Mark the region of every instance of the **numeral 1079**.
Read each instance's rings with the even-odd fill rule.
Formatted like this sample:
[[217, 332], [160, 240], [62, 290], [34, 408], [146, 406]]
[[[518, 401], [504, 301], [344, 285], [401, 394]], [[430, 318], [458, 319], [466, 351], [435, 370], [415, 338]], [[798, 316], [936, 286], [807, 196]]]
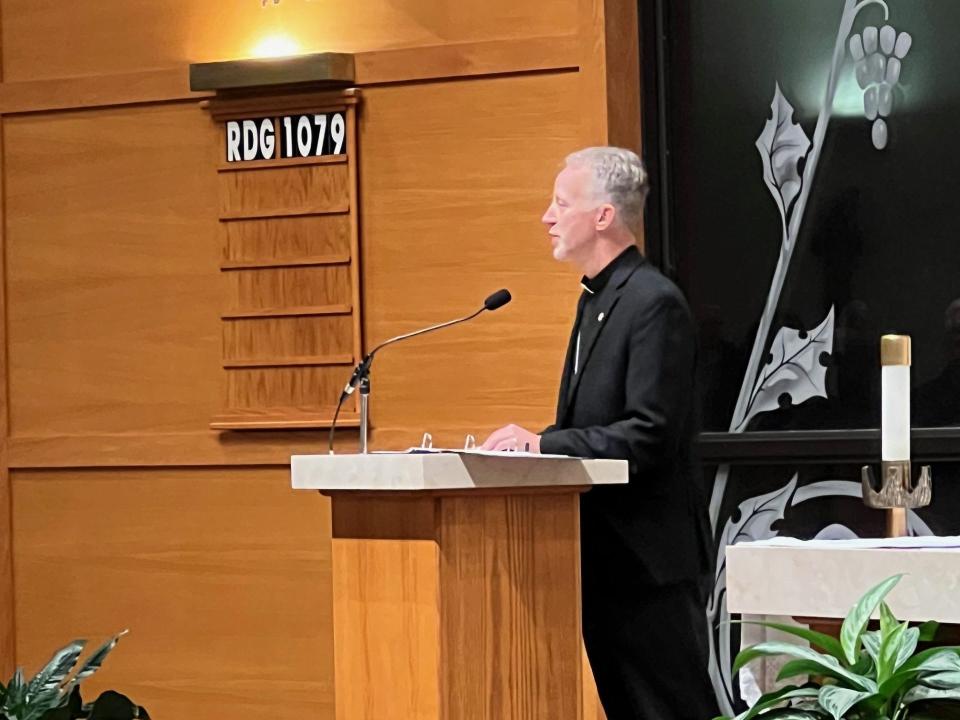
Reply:
[[282, 130], [281, 153], [283, 158], [318, 156], [328, 154], [340, 154], [343, 150], [345, 138], [345, 126], [343, 113], [334, 113], [330, 115], [324, 114], [289, 116], [282, 117]]
[[238, 162], [287, 158], [305, 158], [315, 156], [342, 154], [344, 150], [346, 135], [344, 114], [339, 112], [325, 114], [306, 114], [280, 117], [278, 125], [272, 118], [233, 120], [226, 122], [226, 162]]

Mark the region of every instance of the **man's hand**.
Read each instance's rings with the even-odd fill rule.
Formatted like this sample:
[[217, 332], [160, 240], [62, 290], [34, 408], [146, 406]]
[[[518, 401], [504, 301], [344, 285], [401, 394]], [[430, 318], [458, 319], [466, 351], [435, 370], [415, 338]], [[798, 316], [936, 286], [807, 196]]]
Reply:
[[510, 424], [493, 432], [480, 447], [484, 450], [503, 451], [523, 451], [534, 453], [540, 453], [540, 436], [514, 424]]

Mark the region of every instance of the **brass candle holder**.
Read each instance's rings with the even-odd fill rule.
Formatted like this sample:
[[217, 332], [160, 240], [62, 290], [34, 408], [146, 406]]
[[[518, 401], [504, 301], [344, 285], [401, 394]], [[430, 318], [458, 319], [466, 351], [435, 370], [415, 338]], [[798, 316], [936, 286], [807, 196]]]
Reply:
[[911, 461], [906, 461], [882, 461], [881, 466], [882, 481], [879, 492], [874, 489], [873, 469], [869, 466], [863, 466], [862, 474], [863, 500], [868, 507], [887, 510], [886, 533], [887, 537], [902, 537], [908, 535], [906, 510], [930, 505], [932, 497], [932, 478], [930, 466], [922, 466], [917, 484], [913, 487], [912, 478]]

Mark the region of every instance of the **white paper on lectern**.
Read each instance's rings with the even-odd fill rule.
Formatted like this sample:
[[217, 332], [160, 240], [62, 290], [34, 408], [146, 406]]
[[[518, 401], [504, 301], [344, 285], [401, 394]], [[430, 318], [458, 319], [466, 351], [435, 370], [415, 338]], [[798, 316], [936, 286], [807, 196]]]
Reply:
[[474, 449], [433, 448], [411, 447], [403, 451], [373, 451], [378, 454], [447, 454], [470, 455], [512, 458], [537, 458], [571, 460], [580, 460], [581, 458], [565, 455], [534, 453], [519, 451], [498, 451]]
[[915, 549], [919, 550], [928, 549], [960, 548], [960, 536], [915, 536], [911, 537], [883, 538], [865, 538], [834, 540], [802, 540], [790, 537], [776, 537], [764, 540], [744, 542], [739, 544], [755, 547], [783, 547], [821, 549]]

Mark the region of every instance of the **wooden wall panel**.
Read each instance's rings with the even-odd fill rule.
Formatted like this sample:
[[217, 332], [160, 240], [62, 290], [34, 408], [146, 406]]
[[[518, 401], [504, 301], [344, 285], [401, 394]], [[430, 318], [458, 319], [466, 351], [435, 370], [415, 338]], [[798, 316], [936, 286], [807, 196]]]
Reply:
[[268, 268], [252, 270], [241, 270], [225, 273], [227, 313], [263, 310], [275, 308], [335, 305], [351, 305], [352, 289], [349, 267], [341, 265], [324, 266], [279, 268]]
[[549, 203], [553, 181], [565, 154], [579, 147], [581, 109], [576, 72], [366, 89], [361, 116], [361, 211], [365, 338], [368, 348], [391, 336], [474, 311], [490, 292], [505, 286], [515, 295], [512, 303], [467, 325], [389, 348], [379, 356], [374, 370], [371, 407], [375, 447], [404, 447], [418, 443], [423, 430], [433, 431], [436, 444], [462, 443], [465, 431], [478, 436], [510, 420], [538, 429], [551, 422], [565, 347], [580, 288], [575, 270], [552, 259], [548, 237], [539, 219]]
[[11, 485], [8, 472], [5, 467], [0, 477], [0, 673], [5, 680], [0, 681], [6, 683], [16, 667], [16, 619], [14, 611], [15, 604], [13, 568], [12, 507]]
[[266, 258], [291, 258], [347, 256], [351, 255], [349, 214], [310, 216], [227, 222], [221, 224], [224, 241], [222, 263], [253, 263]]
[[[0, 0], [0, 111], [3, 117], [6, 280], [11, 436], [0, 450], [0, 476], [12, 462], [11, 504], [0, 489], [0, 509], [14, 520], [9, 532], [0, 520], [0, 591], [15, 596], [15, 628], [0, 615], [0, 650], [14, 642], [18, 661], [34, 667], [54, 646], [79, 633], [100, 637], [129, 624], [132, 630], [90, 690], [115, 685], [165, 717], [333, 717], [330, 532], [325, 500], [290, 493], [285, 470], [231, 469], [242, 464], [282, 464], [291, 452], [320, 452], [326, 436], [313, 432], [214, 433], [207, 427], [224, 398], [290, 405], [335, 402], [350, 366], [272, 367], [280, 382], [259, 382], [266, 369], [241, 365], [274, 359], [337, 359], [359, 290], [347, 283], [348, 298], [319, 315], [275, 315], [220, 321], [226, 286], [242, 301], [252, 266], [267, 258], [297, 262], [258, 271], [274, 290], [294, 283], [312, 303], [312, 292], [317, 275], [342, 272], [346, 256], [356, 257], [347, 214], [273, 218], [266, 234], [260, 220], [216, 221], [220, 215], [284, 213], [284, 198], [321, 199], [318, 210], [343, 209], [317, 192], [319, 170], [221, 172], [216, 126], [186, 91], [186, 62], [242, 57], [264, 35], [286, 32], [306, 50], [358, 50], [358, 78], [365, 86], [359, 116], [360, 197], [365, 345], [475, 309], [489, 292], [506, 285], [516, 300], [493, 316], [384, 352], [373, 372], [374, 447], [405, 447], [431, 429], [437, 444], [452, 444], [513, 419], [536, 429], [550, 421], [566, 337], [579, 289], [575, 271], [552, 261], [540, 219], [564, 153], [631, 129], [631, 112], [609, 106], [608, 67], [621, 45], [602, 41], [629, 12], [605, 13], [622, 0], [465, 0], [456, 4], [413, 0], [358, 0], [348, 3], [242, 0]], [[410, 562], [414, 572], [436, 561], [429, 549], [397, 560], [386, 545], [368, 564]], [[398, 674], [412, 705], [429, 708], [432, 687], [411, 685]], [[243, 203], [220, 206], [219, 189], [233, 183]], [[16, 116], [10, 112], [67, 110]], [[340, 448], [356, 438], [345, 431]]]
[[10, 81], [106, 74], [163, 68], [184, 63], [249, 57], [256, 44], [266, 36], [283, 32], [297, 42], [302, 52], [381, 49], [563, 34], [576, 32], [577, 0], [551, 0], [548, 11], [540, 0], [461, 0], [455, 4], [430, 0], [354, 0], [348, 3], [282, 0], [280, 4], [258, 0], [152, 0], [148, 2], [123, 0], [3, 0], [0, 9], [3, 17], [2, 40], [4, 75]]
[[12, 435], [37, 435], [188, 430], [204, 426], [217, 407], [220, 383], [217, 207], [215, 161], [216, 133], [207, 116], [192, 103], [7, 118], [4, 122], [10, 413]]
[[223, 353], [225, 361], [246, 361], [282, 357], [329, 356], [348, 356], [353, 359], [353, 338], [352, 321], [349, 315], [267, 318], [253, 318], [228, 322], [223, 325]]
[[85, 696], [110, 687], [121, 690], [148, 708], [153, 717], [215, 720], [333, 718], [333, 638], [329, 502], [316, 494], [289, 490], [289, 473], [283, 469], [125, 470], [104, 471], [19, 472], [13, 473], [14, 555], [18, 660], [34, 670], [57, 647], [76, 636], [100, 640], [119, 629], [130, 629], [100, 673], [85, 684]]
[[[331, 415], [340, 393], [352, 369], [350, 360], [337, 365], [230, 369], [227, 379], [227, 403], [229, 408], [241, 410], [246, 409], [281, 408], [298, 409], [304, 412], [319, 405]], [[324, 402], [325, 397], [330, 399]]]
[[330, 163], [300, 167], [276, 167], [242, 171], [224, 172], [219, 175], [221, 187], [221, 218], [271, 217], [280, 215], [341, 212], [349, 211], [349, 177], [346, 163]]

